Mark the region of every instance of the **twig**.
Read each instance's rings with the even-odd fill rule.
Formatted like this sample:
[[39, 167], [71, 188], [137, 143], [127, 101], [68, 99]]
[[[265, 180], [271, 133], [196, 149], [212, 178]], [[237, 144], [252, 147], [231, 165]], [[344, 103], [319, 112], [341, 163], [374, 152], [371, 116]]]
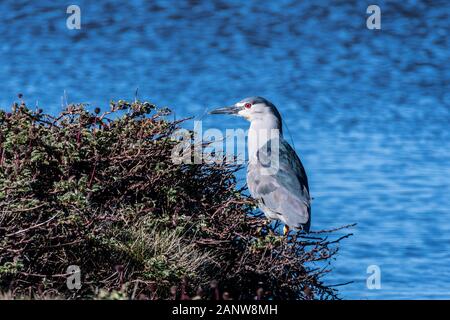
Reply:
[[20, 230], [16, 232], [8, 234], [6, 234], [6, 237], [9, 237], [17, 235], [28, 231], [39, 227], [48, 223], [57, 217], [59, 215], [54, 215], [54, 216], [47, 220], [41, 223], [37, 224], [25, 229]]

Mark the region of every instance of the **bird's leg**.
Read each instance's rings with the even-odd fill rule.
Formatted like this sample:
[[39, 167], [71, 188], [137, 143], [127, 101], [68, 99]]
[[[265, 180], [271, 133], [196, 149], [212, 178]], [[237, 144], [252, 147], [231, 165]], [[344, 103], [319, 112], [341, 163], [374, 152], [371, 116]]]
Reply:
[[289, 227], [290, 226], [285, 225], [283, 229], [283, 233], [286, 237], [288, 235], [290, 230]]

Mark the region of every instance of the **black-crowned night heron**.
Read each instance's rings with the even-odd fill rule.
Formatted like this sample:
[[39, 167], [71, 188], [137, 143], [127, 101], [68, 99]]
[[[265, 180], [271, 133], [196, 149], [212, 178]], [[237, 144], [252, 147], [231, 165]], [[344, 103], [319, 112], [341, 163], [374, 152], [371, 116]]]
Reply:
[[252, 197], [257, 200], [260, 208], [269, 219], [279, 220], [284, 223], [284, 234], [289, 233], [289, 227], [309, 232], [311, 212], [311, 201], [306, 173], [300, 160], [293, 148], [282, 137], [282, 119], [277, 109], [272, 103], [261, 97], [250, 97], [240, 101], [233, 105], [216, 109], [209, 113], [214, 114], [231, 114], [243, 117], [251, 122], [248, 137], [248, 153], [249, 161], [247, 171], [247, 184]]

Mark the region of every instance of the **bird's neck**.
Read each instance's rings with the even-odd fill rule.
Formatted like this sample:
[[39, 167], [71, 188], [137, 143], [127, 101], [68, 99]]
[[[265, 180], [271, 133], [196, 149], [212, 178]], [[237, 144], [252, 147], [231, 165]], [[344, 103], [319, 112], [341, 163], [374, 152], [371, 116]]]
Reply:
[[282, 129], [281, 124], [277, 118], [275, 117], [271, 118], [257, 119], [251, 121], [248, 137], [248, 151], [249, 161], [253, 162], [257, 160], [257, 153], [259, 149], [266, 145], [267, 142], [272, 139], [278, 139], [282, 137]]

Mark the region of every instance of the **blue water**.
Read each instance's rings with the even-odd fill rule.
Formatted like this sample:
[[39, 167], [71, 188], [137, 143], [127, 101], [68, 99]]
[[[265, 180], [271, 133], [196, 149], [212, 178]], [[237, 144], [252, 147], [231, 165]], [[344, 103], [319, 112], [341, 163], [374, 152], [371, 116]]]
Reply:
[[[13, 1], [0, 2], [0, 106], [9, 107], [20, 91], [29, 105], [37, 104], [49, 112], [59, 112], [65, 90], [70, 102], [86, 102], [94, 106], [106, 106], [111, 99], [133, 99], [137, 87], [141, 99], [148, 99], [160, 106], [170, 106], [178, 117], [193, 115], [201, 117], [206, 107], [228, 104], [250, 95], [262, 95], [278, 106], [308, 173], [313, 197], [313, 229], [317, 230], [357, 222], [353, 237], [345, 241], [327, 279], [331, 283], [355, 281], [341, 289], [342, 298], [351, 299], [394, 298], [405, 299], [450, 297], [450, 1], [375, 1], [381, 8], [382, 30], [367, 30], [366, 25], [366, 7], [373, 2], [357, 1], [300, 1], [288, 0], [266, 1], [75, 1], [81, 8], [81, 30], [67, 30], [66, 25], [66, 8], [69, 3], [62, 1]], [[204, 117], [204, 128], [247, 128], [247, 122], [233, 118]], [[373, 264], [381, 268], [381, 290], [370, 290], [366, 288], [367, 267]]]

